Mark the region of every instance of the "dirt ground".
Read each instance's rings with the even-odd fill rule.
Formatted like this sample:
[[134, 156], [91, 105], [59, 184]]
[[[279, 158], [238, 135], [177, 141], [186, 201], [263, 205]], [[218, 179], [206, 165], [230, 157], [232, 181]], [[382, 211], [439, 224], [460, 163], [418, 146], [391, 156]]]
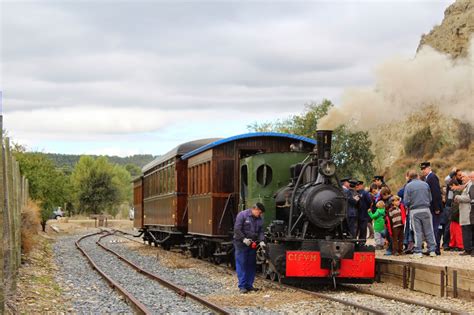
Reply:
[[[73, 310], [70, 306], [70, 302], [66, 300], [62, 297], [62, 290], [60, 284], [55, 281], [55, 274], [57, 270], [54, 262], [52, 246], [56, 238], [67, 235], [81, 234], [91, 232], [95, 229], [95, 224], [94, 220], [83, 219], [77, 220], [71, 220], [67, 218], [60, 218], [62, 219], [48, 221], [46, 233], [40, 232], [37, 236], [38, 241], [33, 249], [29, 254], [22, 257], [22, 263], [19, 270], [19, 275], [17, 281], [17, 290], [15, 296], [7, 297], [7, 313], [12, 314], [33, 314], [56, 313], [69, 313]], [[108, 227], [124, 229], [132, 229], [133, 221], [127, 220], [108, 220]]]
[[[91, 219], [77, 219], [61, 218], [57, 220], [49, 220], [48, 222], [47, 233], [51, 235], [58, 234], [58, 235], [65, 234], [71, 235], [75, 234], [86, 233], [95, 229], [96, 227], [96, 222]], [[129, 220], [113, 220], [109, 219], [106, 226], [110, 228], [125, 229], [129, 230], [133, 228], [133, 221]]]
[[210, 278], [222, 284], [222, 292], [205, 296], [211, 302], [228, 307], [256, 307], [261, 306], [263, 300], [266, 307], [273, 308], [277, 308], [290, 302], [297, 302], [310, 301], [315, 299], [313, 296], [289, 289], [279, 287], [278, 285], [263, 281], [259, 278], [256, 279], [255, 286], [262, 289], [261, 291], [252, 293], [250, 299], [248, 295], [243, 295], [238, 293], [236, 275], [231, 271], [211, 264], [207, 262], [194, 259], [188, 259], [185, 255], [177, 254], [171, 251], [169, 252], [150, 246], [143, 246], [135, 242], [126, 242], [125, 245], [131, 249], [143, 255], [155, 257], [161, 263], [168, 268], [191, 269], [205, 277]]

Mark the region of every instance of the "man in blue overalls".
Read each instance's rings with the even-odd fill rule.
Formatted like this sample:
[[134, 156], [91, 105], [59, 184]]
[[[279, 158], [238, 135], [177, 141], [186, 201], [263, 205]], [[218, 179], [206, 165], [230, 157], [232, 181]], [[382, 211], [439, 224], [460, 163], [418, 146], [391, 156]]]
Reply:
[[265, 210], [264, 206], [260, 203], [256, 203], [252, 208], [240, 212], [237, 216], [234, 228], [234, 240], [233, 240], [235, 252], [236, 268], [239, 283], [238, 286], [241, 293], [246, 293], [250, 291], [255, 291], [259, 290], [253, 287], [256, 271], [256, 252], [257, 244], [262, 247], [265, 247], [262, 214]]

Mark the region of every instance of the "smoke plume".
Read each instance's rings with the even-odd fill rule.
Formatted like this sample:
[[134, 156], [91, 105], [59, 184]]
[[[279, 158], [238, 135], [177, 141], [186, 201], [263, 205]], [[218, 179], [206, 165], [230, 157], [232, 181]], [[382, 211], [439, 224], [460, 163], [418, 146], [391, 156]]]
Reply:
[[449, 56], [439, 52], [428, 46], [423, 47], [413, 59], [394, 58], [383, 63], [376, 68], [376, 82], [374, 88], [362, 89], [349, 89], [344, 92], [340, 105], [332, 108], [328, 114], [318, 124], [318, 129], [333, 129], [342, 124], [348, 124], [359, 130], [367, 130], [378, 125], [403, 119], [411, 113], [422, 109], [427, 106], [435, 106], [440, 112], [467, 122], [474, 123], [474, 39], [470, 40], [470, 53], [467, 58], [454, 60]]

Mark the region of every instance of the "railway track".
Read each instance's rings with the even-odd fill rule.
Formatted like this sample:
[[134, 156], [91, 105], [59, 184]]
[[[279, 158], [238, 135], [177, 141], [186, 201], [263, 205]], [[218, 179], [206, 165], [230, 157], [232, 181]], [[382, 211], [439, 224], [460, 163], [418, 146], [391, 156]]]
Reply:
[[[411, 299], [394, 296], [387, 294], [351, 286], [345, 285], [340, 285], [341, 291], [331, 292], [327, 293], [317, 292], [312, 290], [283, 284], [279, 284], [263, 277], [259, 277], [265, 282], [294, 290], [320, 298], [336, 302], [353, 307], [359, 310], [375, 314], [384, 314], [391, 313], [362, 303], [354, 301], [366, 298], [370, 298], [379, 300], [378, 304], [383, 308], [386, 308], [387, 304], [400, 303], [409, 306], [415, 306], [426, 309], [426, 312], [431, 312], [433, 311], [445, 314], [461, 314], [466, 313], [461, 311], [453, 309], [449, 309], [441, 306], [434, 305]], [[143, 245], [143, 242], [130, 237], [136, 236], [133, 234], [119, 230], [112, 230], [120, 234], [120, 236]], [[229, 273], [235, 274], [235, 272], [227, 267], [212, 265]], [[197, 258], [189, 258], [193, 260]]]
[[113, 233], [106, 231], [101, 231], [83, 236], [75, 242], [76, 246], [87, 259], [92, 268], [98, 272], [110, 285], [110, 286], [118, 291], [135, 311], [140, 314], [153, 314], [154, 312], [134, 294], [124, 286], [116, 279], [107, 274], [104, 270], [94, 259], [81, 244], [81, 241], [88, 238], [101, 235], [95, 243], [98, 247], [116, 257], [138, 273], [158, 283], [165, 288], [174, 291], [180, 298], [190, 298], [195, 302], [203, 306], [207, 309], [218, 314], [230, 314], [227, 310], [173, 283], [143, 269], [118, 253], [103, 245], [100, 241], [105, 237], [113, 235]]

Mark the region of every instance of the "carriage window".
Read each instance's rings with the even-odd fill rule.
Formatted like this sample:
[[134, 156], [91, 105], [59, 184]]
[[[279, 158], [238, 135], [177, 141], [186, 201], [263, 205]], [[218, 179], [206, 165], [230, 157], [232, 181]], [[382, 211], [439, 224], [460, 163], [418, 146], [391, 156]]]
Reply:
[[273, 176], [272, 172], [272, 168], [268, 165], [264, 164], [257, 168], [257, 172], [256, 177], [258, 183], [263, 186], [266, 186], [271, 183]]

